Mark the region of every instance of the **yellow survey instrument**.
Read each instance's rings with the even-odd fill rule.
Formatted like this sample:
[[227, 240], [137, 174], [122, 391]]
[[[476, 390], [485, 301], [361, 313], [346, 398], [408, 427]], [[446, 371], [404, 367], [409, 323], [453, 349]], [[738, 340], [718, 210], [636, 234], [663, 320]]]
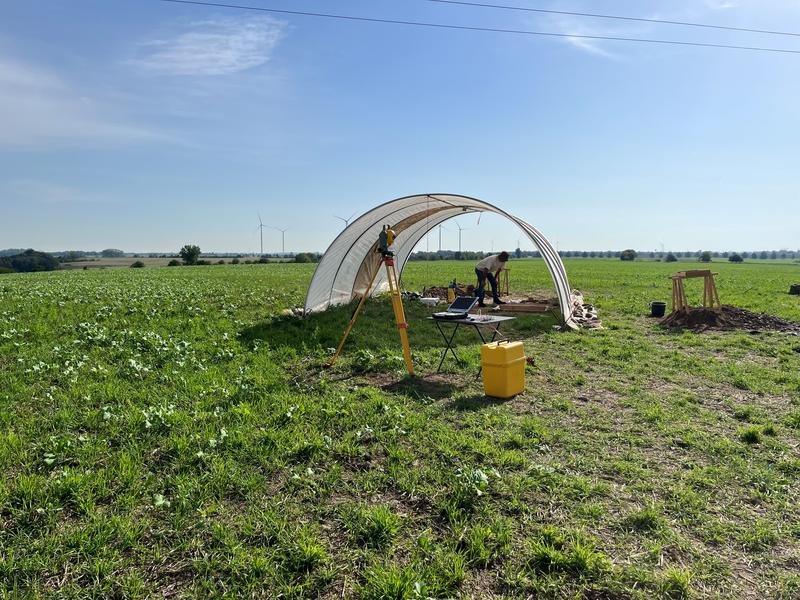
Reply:
[[393, 246], [396, 236], [395, 232], [388, 224], [383, 227], [381, 232], [379, 235], [379, 246], [378, 250], [384, 257], [389, 256], [393, 256], [392, 246]]

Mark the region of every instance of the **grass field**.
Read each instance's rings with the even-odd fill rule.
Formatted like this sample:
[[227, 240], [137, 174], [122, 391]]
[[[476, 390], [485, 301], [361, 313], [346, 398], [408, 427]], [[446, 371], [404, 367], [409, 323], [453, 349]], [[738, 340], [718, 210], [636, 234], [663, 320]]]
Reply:
[[[171, 260], [182, 260], [176, 256], [165, 257], [150, 257], [146, 256], [138, 257], [127, 256], [125, 257], [96, 257], [62, 263], [60, 268], [67, 269], [77, 269], [116, 268], [129, 268], [133, 263], [138, 261], [144, 263], [145, 267], [166, 267]], [[205, 256], [200, 260], [207, 260], [211, 265], [215, 265], [219, 260], [223, 260], [227, 264], [231, 262], [234, 257], [228, 256]], [[247, 260], [255, 262], [260, 258], [257, 256], [249, 255], [237, 258], [242, 264]], [[273, 257], [269, 259], [272, 262], [290, 261], [293, 258], [277, 258]]]
[[144, 263], [146, 267], [165, 267], [173, 258], [166, 258], [144, 257], [139, 258], [129, 257], [98, 257], [63, 263], [61, 268], [68, 269], [75, 269], [116, 268], [127, 268], [137, 261]]
[[[369, 302], [340, 362], [332, 372], [321, 369], [350, 317], [345, 307], [303, 320], [280, 315], [285, 308], [301, 304], [314, 265], [270, 265], [73, 271], [0, 276], [0, 597], [129, 598], [159, 597], [428, 598], [799, 598], [800, 589], [800, 338], [781, 334], [666, 332], [645, 316], [649, 300], [669, 300], [669, 273], [694, 265], [567, 259], [571, 283], [599, 308], [605, 331], [554, 333], [550, 317], [526, 316], [508, 330], [537, 362], [527, 370], [527, 393], [509, 401], [487, 399], [476, 379], [478, 343], [465, 332], [458, 351], [470, 364], [433, 377], [442, 346], [423, 306], [407, 303], [411, 338], [419, 379], [406, 379], [388, 301]], [[800, 282], [798, 264], [713, 264], [723, 302], [800, 321], [800, 298], [786, 294], [790, 284]], [[403, 278], [407, 289], [471, 278], [468, 263], [410, 263]], [[542, 289], [551, 285], [541, 260], [512, 262], [512, 289]]]

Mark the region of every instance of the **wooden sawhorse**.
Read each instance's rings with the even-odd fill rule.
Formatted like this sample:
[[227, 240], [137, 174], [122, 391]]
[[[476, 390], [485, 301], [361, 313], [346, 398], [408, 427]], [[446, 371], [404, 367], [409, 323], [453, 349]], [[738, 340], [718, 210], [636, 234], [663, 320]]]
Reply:
[[689, 308], [684, 287], [684, 280], [692, 278], [704, 278], [703, 303], [703, 307], [709, 309], [720, 309], [721, 305], [714, 279], [715, 274], [710, 270], [692, 270], [675, 273], [671, 278], [673, 283], [672, 298], [672, 312]]

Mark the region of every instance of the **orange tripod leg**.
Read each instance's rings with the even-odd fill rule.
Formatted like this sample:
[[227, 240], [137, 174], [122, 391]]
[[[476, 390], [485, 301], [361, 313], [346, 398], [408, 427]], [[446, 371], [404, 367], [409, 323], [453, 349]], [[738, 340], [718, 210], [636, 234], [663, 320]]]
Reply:
[[407, 333], [408, 325], [405, 315], [393, 260], [387, 257], [384, 261], [387, 272], [387, 278], [389, 282], [391, 297], [396, 323], [399, 333], [405, 362], [409, 375], [414, 376], [413, 362]]

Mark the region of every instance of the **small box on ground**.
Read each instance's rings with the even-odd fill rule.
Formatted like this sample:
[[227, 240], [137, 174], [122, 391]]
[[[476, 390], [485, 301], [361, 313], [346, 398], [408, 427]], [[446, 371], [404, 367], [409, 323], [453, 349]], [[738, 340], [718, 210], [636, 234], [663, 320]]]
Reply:
[[509, 398], [523, 392], [525, 388], [525, 371], [526, 359], [522, 342], [495, 342], [482, 345], [481, 350], [482, 373], [485, 395], [500, 398]]

